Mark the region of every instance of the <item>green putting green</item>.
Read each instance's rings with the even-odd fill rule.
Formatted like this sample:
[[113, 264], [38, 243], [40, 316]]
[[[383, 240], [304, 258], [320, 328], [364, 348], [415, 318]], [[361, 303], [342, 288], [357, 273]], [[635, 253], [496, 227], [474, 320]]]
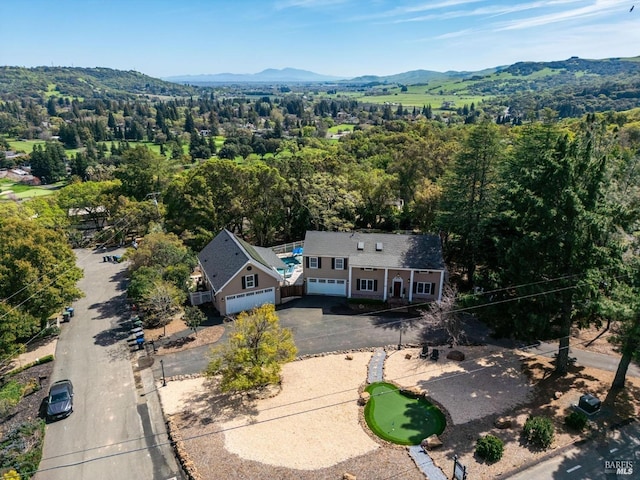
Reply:
[[418, 397], [402, 391], [395, 385], [384, 382], [371, 383], [365, 390], [372, 396], [365, 407], [364, 413], [367, 423], [373, 432], [380, 437], [390, 442], [402, 445], [418, 445], [424, 439], [433, 434], [442, 434], [446, 425], [445, 415], [438, 408], [422, 397]]

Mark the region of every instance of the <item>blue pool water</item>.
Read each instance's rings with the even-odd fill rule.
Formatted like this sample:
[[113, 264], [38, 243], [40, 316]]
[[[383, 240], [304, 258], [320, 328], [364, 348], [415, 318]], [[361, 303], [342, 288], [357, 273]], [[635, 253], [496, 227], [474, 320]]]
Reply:
[[285, 257], [281, 258], [282, 261], [290, 267], [297, 265], [301, 263], [301, 257], [299, 256], [293, 256], [291, 257]]
[[289, 277], [294, 271], [296, 266], [290, 265], [286, 270], [279, 268], [277, 270], [280, 274], [286, 277]]

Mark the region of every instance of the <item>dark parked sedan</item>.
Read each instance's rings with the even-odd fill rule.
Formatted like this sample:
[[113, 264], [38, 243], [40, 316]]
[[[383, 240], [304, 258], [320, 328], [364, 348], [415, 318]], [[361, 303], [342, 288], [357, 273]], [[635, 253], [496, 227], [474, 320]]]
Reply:
[[56, 420], [66, 417], [72, 413], [73, 409], [73, 386], [70, 380], [61, 380], [56, 382], [50, 387], [47, 408], [47, 418], [50, 420]]

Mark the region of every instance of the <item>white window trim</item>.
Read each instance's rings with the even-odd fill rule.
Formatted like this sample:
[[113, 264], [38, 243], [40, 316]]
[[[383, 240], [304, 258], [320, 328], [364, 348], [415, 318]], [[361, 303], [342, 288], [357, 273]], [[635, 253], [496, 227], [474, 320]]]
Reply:
[[309, 257], [309, 268], [312, 269], [318, 269], [318, 257]]
[[255, 274], [250, 274], [252, 275], [246, 275], [245, 278], [245, 289], [254, 288], [255, 288]]
[[374, 288], [375, 283], [374, 279], [361, 279], [360, 282], [360, 290], [363, 291], [367, 291], [371, 292], [375, 291]]
[[419, 295], [432, 295], [435, 289], [435, 284], [432, 282], [417, 282], [416, 289], [416, 294]]
[[335, 258], [334, 263], [335, 270], [344, 270], [344, 258]]

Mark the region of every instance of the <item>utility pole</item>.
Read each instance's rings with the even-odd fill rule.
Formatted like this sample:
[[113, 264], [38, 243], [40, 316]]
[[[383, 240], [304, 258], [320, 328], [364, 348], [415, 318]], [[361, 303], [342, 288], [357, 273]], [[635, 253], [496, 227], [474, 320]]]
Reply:
[[157, 196], [159, 196], [161, 192], [151, 192], [146, 195], [145, 198], [150, 197], [154, 198], [153, 199], [153, 203], [155, 204], [157, 213], [159, 216], [159, 209], [158, 205]]

